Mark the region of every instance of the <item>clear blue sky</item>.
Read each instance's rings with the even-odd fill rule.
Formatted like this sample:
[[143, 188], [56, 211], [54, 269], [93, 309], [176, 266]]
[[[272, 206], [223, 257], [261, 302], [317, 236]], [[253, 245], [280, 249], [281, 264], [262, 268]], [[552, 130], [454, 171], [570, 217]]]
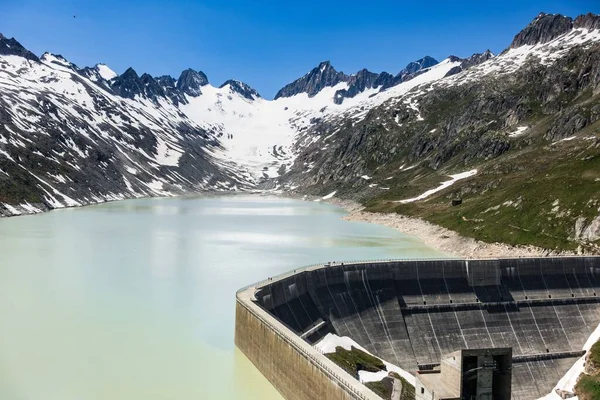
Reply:
[[279, 88], [304, 74], [322, 60], [330, 60], [337, 69], [350, 74], [364, 67], [376, 72], [385, 71], [396, 73], [411, 61], [428, 54], [440, 60], [449, 55], [467, 56], [490, 48], [496, 54], [508, 46], [514, 35], [541, 11], [575, 16], [587, 12], [600, 13], [600, 0], [574, 0], [552, 1], [521, 0], [413, 1], [391, 0], [352, 1], [326, 0], [282, 1], [248, 0], [169, 1], [113, 0], [0, 0], [0, 32], [9, 37], [14, 37], [30, 50], [39, 55], [45, 51], [60, 54], [80, 66], [104, 62], [120, 74], [131, 65], [139, 74], [147, 72], [155, 76], [167, 74], [177, 77], [182, 70], [191, 67], [205, 72], [212, 84], [217, 85], [230, 78], [242, 80], [254, 87], [265, 97], [272, 98]]

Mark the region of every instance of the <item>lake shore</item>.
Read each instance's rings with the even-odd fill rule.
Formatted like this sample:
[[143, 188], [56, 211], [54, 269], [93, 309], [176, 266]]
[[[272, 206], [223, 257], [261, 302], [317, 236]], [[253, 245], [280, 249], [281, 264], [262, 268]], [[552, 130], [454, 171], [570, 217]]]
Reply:
[[386, 226], [397, 230], [405, 234], [417, 237], [428, 246], [452, 256], [463, 258], [543, 257], [561, 255], [574, 255], [574, 253], [563, 252], [559, 253], [533, 246], [513, 246], [502, 243], [486, 243], [472, 238], [464, 237], [456, 232], [420, 219], [393, 213], [376, 213], [364, 211], [364, 207], [354, 201], [333, 198], [322, 201], [344, 208], [349, 214], [342, 218], [346, 220], [370, 223]]

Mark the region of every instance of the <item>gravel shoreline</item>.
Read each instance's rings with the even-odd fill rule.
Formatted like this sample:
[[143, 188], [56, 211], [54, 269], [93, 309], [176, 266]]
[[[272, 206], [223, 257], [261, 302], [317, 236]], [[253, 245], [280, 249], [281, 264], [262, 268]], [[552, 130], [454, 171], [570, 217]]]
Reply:
[[420, 219], [392, 213], [376, 213], [364, 211], [364, 207], [353, 201], [332, 198], [324, 201], [343, 208], [350, 213], [342, 219], [346, 220], [373, 223], [389, 227], [397, 230], [405, 234], [417, 237], [427, 245], [443, 253], [462, 258], [487, 258], [542, 257], [562, 255], [574, 255], [574, 253], [559, 253], [533, 246], [513, 246], [501, 243], [485, 243], [475, 239], [461, 236], [456, 232]]

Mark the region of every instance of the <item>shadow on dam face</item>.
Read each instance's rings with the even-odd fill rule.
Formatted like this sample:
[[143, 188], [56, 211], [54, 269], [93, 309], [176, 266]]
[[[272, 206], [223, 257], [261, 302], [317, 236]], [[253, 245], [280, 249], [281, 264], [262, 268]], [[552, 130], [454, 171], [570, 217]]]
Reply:
[[437, 260], [397, 261], [333, 265], [322, 268], [308, 269], [269, 283], [259, 288], [255, 294], [257, 304], [309, 343], [315, 343], [329, 332], [350, 337], [370, 352], [411, 372], [437, 365], [443, 355], [462, 349], [513, 347], [512, 399], [535, 399], [548, 393], [581, 355], [581, 349], [600, 322], [600, 258], [590, 257], [540, 258], [477, 260]]

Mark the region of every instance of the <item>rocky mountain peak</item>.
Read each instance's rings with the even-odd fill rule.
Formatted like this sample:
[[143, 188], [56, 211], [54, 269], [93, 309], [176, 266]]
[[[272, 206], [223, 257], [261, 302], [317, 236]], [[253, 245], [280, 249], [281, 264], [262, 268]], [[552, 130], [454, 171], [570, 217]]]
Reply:
[[39, 61], [39, 58], [34, 54], [22, 46], [16, 39], [12, 38], [8, 38], [0, 33], [0, 55], [13, 55], [23, 57], [30, 60], [35, 61]]
[[331, 65], [330, 61], [324, 61], [314, 68], [308, 73], [301, 78], [287, 85], [276, 94], [275, 99], [282, 97], [290, 97], [302, 93], [307, 93], [311, 98], [326, 87], [332, 87], [341, 82], [345, 82], [349, 80], [349, 76], [345, 75], [343, 72], [339, 72]]
[[489, 49], [482, 53], [476, 53], [464, 60], [462, 65], [464, 69], [470, 68], [472, 66], [478, 65], [491, 59], [495, 57], [495, 55]]
[[165, 75], [155, 78], [157, 82], [158, 83], [162, 86], [167, 87], [171, 87], [175, 88], [176, 82], [177, 82], [174, 78], [169, 75]]
[[119, 78], [126, 79], [139, 79], [139, 77], [136, 71], [131, 67], [129, 67], [123, 74], [119, 76]]
[[540, 13], [529, 25], [516, 35], [510, 47], [511, 48], [517, 48], [526, 45], [533, 45], [546, 43], [572, 30], [573, 26], [573, 22], [572, 18], [557, 14], [552, 14]]
[[134, 69], [130, 67], [122, 74], [114, 79], [111, 83], [111, 87], [114, 92], [119, 96], [132, 99], [136, 96], [135, 95], [143, 93], [144, 90], [142, 81]]
[[245, 98], [250, 100], [254, 100], [260, 98], [261, 98], [260, 94], [254, 89], [245, 83], [237, 80], [228, 80], [219, 87], [222, 88], [229, 85], [231, 91], [239, 94]]
[[426, 56], [421, 59], [414, 61], [410, 63], [404, 68], [402, 72], [410, 74], [420, 71], [420, 70], [429, 68], [438, 64], [439, 62], [430, 56]]
[[404, 82], [413, 78], [428, 69], [440, 63], [435, 59], [429, 56], [426, 56], [416, 61], [410, 62], [404, 69], [400, 71], [396, 77], [398, 83]]
[[464, 59], [454, 56], [450, 56], [448, 59], [452, 62], [460, 62], [461, 64], [450, 69], [445, 76], [449, 76], [457, 74], [463, 71], [472, 67], [483, 63], [495, 57], [492, 51], [488, 49], [483, 53], [476, 53], [469, 57]]
[[600, 15], [589, 13], [587, 14], [578, 16], [574, 22], [574, 28], [581, 29], [581, 28], [591, 30], [600, 29]]
[[200, 71], [196, 71], [192, 69], [185, 69], [181, 74], [176, 84], [177, 89], [190, 96], [196, 97], [202, 94], [201, 87], [207, 85], [209, 82], [207, 77], [204, 73]]

